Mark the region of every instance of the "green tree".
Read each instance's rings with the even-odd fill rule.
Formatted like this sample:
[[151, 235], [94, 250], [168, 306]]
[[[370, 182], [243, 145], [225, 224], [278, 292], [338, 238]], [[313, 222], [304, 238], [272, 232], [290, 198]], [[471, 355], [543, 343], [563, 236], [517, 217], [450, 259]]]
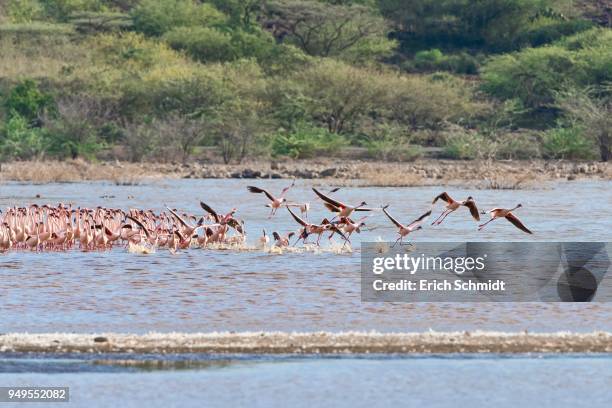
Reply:
[[54, 102], [51, 95], [40, 90], [36, 82], [30, 79], [26, 79], [16, 85], [9, 93], [4, 103], [5, 109], [9, 118], [16, 114], [19, 115], [31, 124], [35, 123], [47, 110], [53, 109]]
[[288, 0], [276, 0], [267, 3], [264, 26], [280, 41], [288, 41], [298, 46], [310, 55], [321, 56], [341, 56], [349, 54], [352, 49], [359, 48], [363, 51], [371, 48], [378, 50], [381, 56], [387, 55], [393, 47], [394, 43], [386, 39], [387, 28], [384, 20], [369, 7], [357, 5], [336, 5], [326, 4], [316, 1]]
[[133, 20], [135, 30], [149, 36], [159, 36], [177, 27], [212, 26], [224, 23], [226, 19], [225, 15], [219, 11], [212, 5], [208, 3], [199, 4], [193, 0], [143, 0], [138, 6], [133, 9], [131, 13]]
[[224, 162], [228, 163], [233, 160], [240, 162], [249, 155], [257, 150], [257, 142], [269, 129], [269, 123], [266, 116], [268, 102], [265, 97], [266, 87], [266, 81], [259, 66], [251, 61], [241, 61], [231, 64], [227, 64], [222, 67], [222, 80], [224, 93], [220, 103], [212, 108], [203, 119], [207, 121], [208, 127], [216, 145], [221, 148]]
[[586, 88], [584, 89], [573, 89], [567, 90], [556, 95], [556, 100], [558, 105], [572, 122], [580, 125], [583, 134], [596, 144], [599, 150], [600, 158], [604, 163], [612, 159], [612, 98], [608, 97], [601, 98], [602, 91], [595, 88]]
[[580, 88], [590, 86], [599, 86], [612, 81], [612, 49], [609, 45], [612, 40], [612, 30], [595, 29], [561, 40], [553, 45], [536, 48], [527, 48], [517, 53], [501, 55], [491, 59], [486, 65], [483, 72], [483, 89], [492, 95], [506, 99], [519, 98], [526, 107], [534, 109], [555, 109], [555, 94], [567, 88]]
[[379, 0], [380, 10], [385, 17], [394, 22], [396, 30], [395, 36], [401, 41], [403, 51], [411, 52], [433, 48], [482, 48], [492, 51], [501, 51], [513, 49], [520, 45], [517, 40], [538, 16], [545, 14], [551, 17], [550, 25], [564, 20], [562, 13], [555, 13], [553, 8], [557, 3], [550, 0]]
[[218, 62], [231, 61], [236, 59], [253, 57], [259, 60], [265, 60], [272, 54], [272, 50], [276, 45], [272, 37], [267, 33], [257, 30], [246, 31], [239, 28], [227, 31], [223, 31], [207, 27], [179, 27], [165, 34], [163, 38], [173, 49], [184, 50], [195, 59], [204, 62]]
[[211, 0], [211, 3], [215, 5], [216, 8], [230, 17], [230, 22], [233, 26], [237, 26], [245, 28], [253, 26], [256, 26], [258, 17], [260, 16], [263, 10], [265, 1], [263, 0]]
[[333, 60], [323, 60], [296, 75], [294, 80], [301, 84], [301, 91], [304, 96], [304, 104], [309, 115], [328, 129], [332, 133], [350, 132], [356, 128], [360, 119], [372, 111], [384, 109], [384, 101], [387, 95], [386, 77], [374, 69], [356, 68], [345, 63]]
[[44, 153], [47, 147], [47, 143], [43, 129], [35, 127], [33, 128], [29, 126], [28, 120], [17, 113], [15, 113], [8, 121], [1, 133], [0, 144], [0, 150], [4, 158], [11, 159], [17, 159], [24, 160], [36, 158], [40, 158]]
[[89, 11], [103, 11], [105, 7], [103, 0], [38, 0], [47, 15], [59, 21], [64, 22], [68, 21], [68, 20], [73, 13]]

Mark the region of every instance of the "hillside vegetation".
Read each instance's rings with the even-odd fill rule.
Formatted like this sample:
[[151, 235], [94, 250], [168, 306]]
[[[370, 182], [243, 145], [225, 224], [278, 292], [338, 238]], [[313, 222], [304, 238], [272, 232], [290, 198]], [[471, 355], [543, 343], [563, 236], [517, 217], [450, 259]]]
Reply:
[[606, 2], [559, 0], [209, 0], [5, 0], [0, 6], [0, 153], [3, 160], [84, 158], [89, 160], [180, 161], [216, 157], [230, 164], [249, 158], [333, 156], [344, 147], [361, 147], [370, 157], [385, 160], [411, 160], [420, 156], [424, 147], [438, 147], [446, 157], [465, 159], [610, 159], [612, 139], [612, 34]]

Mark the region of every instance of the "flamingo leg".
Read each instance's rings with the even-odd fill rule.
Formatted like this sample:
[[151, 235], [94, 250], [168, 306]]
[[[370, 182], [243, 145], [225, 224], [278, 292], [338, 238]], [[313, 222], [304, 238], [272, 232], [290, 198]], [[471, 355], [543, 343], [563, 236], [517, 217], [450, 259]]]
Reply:
[[445, 209], [436, 220], [433, 221], [431, 225], [436, 225], [438, 222], [449, 210]]
[[440, 225], [449, 214], [453, 212], [452, 210], [447, 210], [446, 215], [445, 213], [444, 217], [437, 222], [437, 225]]
[[391, 248], [394, 248], [399, 241], [401, 246], [401, 242], [403, 238], [400, 234], [400, 236], [394, 243]]
[[488, 221], [483, 224], [479, 225], [479, 226], [478, 230], [480, 231], [481, 230], [488, 224], [493, 221], [497, 219], [497, 217], [493, 217], [495, 218], [492, 218]]

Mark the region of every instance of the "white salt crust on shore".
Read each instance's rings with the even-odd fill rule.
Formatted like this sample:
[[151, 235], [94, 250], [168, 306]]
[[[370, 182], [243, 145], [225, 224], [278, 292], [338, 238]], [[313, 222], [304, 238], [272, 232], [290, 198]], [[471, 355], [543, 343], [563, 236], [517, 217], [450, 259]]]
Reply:
[[216, 353], [288, 354], [401, 353], [608, 353], [612, 352], [612, 333], [606, 332], [575, 333], [569, 332], [542, 333], [477, 331], [469, 332], [438, 332], [430, 331], [421, 333], [339, 332], [222, 332], [200, 333], [150, 333], [141, 335], [113, 333], [85, 334], [53, 333], [36, 334], [26, 333], [8, 333], [0, 335], [0, 352], [68, 352], [101, 353], [113, 352], [126, 353]]

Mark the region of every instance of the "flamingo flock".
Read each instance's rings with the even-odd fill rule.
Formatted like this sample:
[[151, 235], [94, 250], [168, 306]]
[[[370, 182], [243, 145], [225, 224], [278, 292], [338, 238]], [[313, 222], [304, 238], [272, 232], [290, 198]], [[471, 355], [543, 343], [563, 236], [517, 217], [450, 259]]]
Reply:
[[[196, 247], [204, 248], [216, 245], [240, 245], [246, 242], [245, 222], [236, 216], [237, 208], [224, 212], [218, 212], [204, 202], [200, 202], [203, 213], [198, 215], [185, 213], [179, 214], [178, 210], [169, 208], [158, 213], [152, 210], [107, 208], [76, 208], [71, 204], [60, 203], [56, 206], [32, 204], [26, 207], [11, 207], [0, 213], [0, 251], [20, 249], [35, 251], [60, 251], [78, 248], [84, 251], [105, 250], [118, 246], [138, 246], [146, 248], [165, 248], [175, 251]], [[478, 226], [479, 231], [495, 220], [504, 218], [525, 233], [533, 234], [513, 213], [521, 204], [509, 209], [496, 208], [480, 213], [473, 197], [457, 202], [445, 191], [434, 198], [429, 209], [408, 224], [403, 224], [390, 214], [388, 205], [373, 209], [363, 201], [355, 205], [348, 204], [329, 196], [340, 189], [336, 188], [324, 193], [312, 187], [316, 200], [321, 200], [324, 207], [330, 211], [332, 216], [317, 223], [308, 220], [309, 203], [290, 202], [286, 197], [296, 181], [276, 195], [256, 186], [247, 186], [248, 191], [255, 194], [263, 194], [268, 200], [266, 207], [270, 208], [269, 218], [274, 217], [283, 206], [297, 225], [297, 230], [283, 233], [274, 230], [270, 236], [264, 231], [258, 242], [261, 246], [283, 248], [297, 245], [301, 240], [305, 245], [311, 236], [316, 237], [315, 245], [319, 246], [323, 235], [329, 233], [329, 240], [336, 234], [344, 241], [343, 245], [350, 244], [351, 235], [361, 233], [366, 221], [374, 212], [381, 211], [397, 229], [398, 239], [394, 242], [403, 245], [405, 237], [422, 229], [425, 221], [431, 215], [436, 202], [441, 201], [446, 203], [443, 211], [431, 225], [439, 226], [450, 214], [465, 206], [474, 220], [480, 221], [480, 214], [490, 214], [490, 220]], [[366, 212], [370, 214], [357, 219], [350, 218], [359, 212]], [[295, 242], [290, 242], [296, 236]]]

